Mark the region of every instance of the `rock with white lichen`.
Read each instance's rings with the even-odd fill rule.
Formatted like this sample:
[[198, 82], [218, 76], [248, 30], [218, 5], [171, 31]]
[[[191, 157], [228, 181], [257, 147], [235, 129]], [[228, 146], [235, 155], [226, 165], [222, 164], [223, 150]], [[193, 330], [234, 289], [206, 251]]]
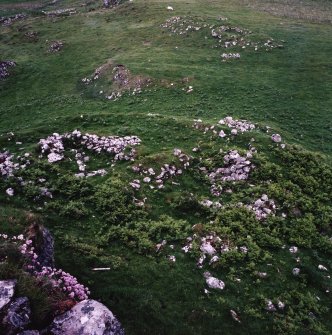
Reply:
[[81, 301], [70, 310], [63, 314], [56, 317], [49, 328], [49, 333], [55, 335], [124, 335], [124, 331], [118, 320], [108, 308], [102, 304], [94, 300], [89, 299]]

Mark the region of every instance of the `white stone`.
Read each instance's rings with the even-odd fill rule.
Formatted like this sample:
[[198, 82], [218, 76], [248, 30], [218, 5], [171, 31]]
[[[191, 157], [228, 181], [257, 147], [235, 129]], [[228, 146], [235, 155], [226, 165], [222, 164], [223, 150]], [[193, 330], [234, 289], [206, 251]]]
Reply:
[[209, 288], [218, 289], [223, 290], [225, 286], [225, 283], [222, 281], [214, 277], [208, 275], [210, 274], [206, 273], [204, 274], [206, 278], [206, 282]]
[[90, 334], [99, 335], [124, 335], [124, 332], [120, 324], [111, 311], [105, 306], [97, 301], [88, 299], [89, 300], [84, 300], [77, 304], [71, 309], [65, 313], [56, 317], [53, 321], [50, 327], [50, 333], [57, 335], [92, 335]]
[[213, 255], [216, 253], [216, 249], [209, 243], [203, 243], [200, 248], [200, 249], [204, 254]]

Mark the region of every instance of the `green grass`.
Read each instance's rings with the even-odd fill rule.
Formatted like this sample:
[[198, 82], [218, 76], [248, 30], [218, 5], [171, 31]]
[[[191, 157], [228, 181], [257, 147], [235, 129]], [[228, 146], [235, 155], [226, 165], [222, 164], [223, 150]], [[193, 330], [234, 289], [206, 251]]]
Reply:
[[[28, 18], [0, 29], [0, 58], [17, 62], [9, 78], [0, 82], [0, 146], [16, 153], [29, 151], [34, 153], [35, 165], [25, 173], [33, 179], [37, 170], [42, 170], [57, 196], [47, 204], [33, 203], [31, 193], [20, 190], [14, 198], [5, 197], [5, 187], [16, 185], [13, 181], [0, 181], [0, 230], [15, 233], [24, 230], [24, 210], [39, 211], [55, 236], [57, 265], [72, 273], [91, 288], [93, 298], [101, 299], [119, 318], [128, 334], [261, 334], [267, 331], [273, 334], [330, 334], [332, 326], [329, 316], [331, 301], [324, 291], [332, 285], [317, 268], [317, 264], [331, 265], [331, 246], [327, 247], [321, 234], [330, 234], [331, 210], [329, 201], [331, 193], [328, 164], [332, 162], [332, 89], [331, 46], [332, 26], [326, 22], [331, 8], [323, 1], [311, 2], [307, 7], [295, 0], [289, 15], [284, 14], [285, 1], [255, 1], [249, 6], [243, 1], [180, 1], [175, 2], [134, 0], [108, 10], [103, 9], [100, 1], [91, 1], [84, 7], [81, 1], [66, 0], [39, 8], [24, 8], [23, 1], [0, 1], [0, 16], [10, 13], [27, 12]], [[172, 252], [169, 248], [159, 255], [147, 247], [160, 242], [159, 235], [150, 231], [144, 232], [136, 221], [109, 223], [98, 209], [98, 201], [111, 196], [98, 188], [108, 181], [112, 191], [115, 178], [125, 185], [136, 176], [130, 171], [130, 163], [119, 162], [108, 177], [93, 178], [87, 182], [90, 194], [77, 196], [75, 182], [69, 184], [75, 168], [73, 163], [60, 164], [53, 170], [38, 159], [35, 150], [37, 141], [54, 132], [62, 133], [76, 129], [102, 135], [138, 135], [143, 141], [138, 150], [138, 162], [156, 167], [173, 160], [172, 149], [179, 148], [192, 155], [192, 147], [199, 145], [218, 162], [218, 149], [246, 148], [252, 136], [259, 151], [258, 165], [262, 167], [250, 180], [255, 186], [249, 188], [245, 185], [234, 186], [234, 195], [223, 195], [222, 202], [252, 201], [265, 192], [270, 192], [285, 210], [296, 207], [303, 211], [303, 218], [291, 217], [284, 221], [272, 219], [261, 227], [254, 224], [251, 217], [241, 217], [245, 222], [238, 223], [239, 218], [232, 212], [212, 213], [179, 205], [179, 199], [189, 192], [201, 199], [209, 196], [209, 186], [193, 169], [179, 179], [180, 186], [167, 185], [162, 193], [145, 188], [135, 197], [148, 197], [147, 219], [153, 227], [163, 214], [186, 221], [180, 225], [185, 232], [195, 224], [202, 224], [204, 233], [215, 229], [221, 234], [233, 234], [237, 244], [247, 241], [243, 234], [252, 235], [251, 246], [254, 254], [250, 260], [226, 259], [211, 271], [226, 282], [226, 290], [205, 295], [203, 272], [195, 267], [197, 257], [185, 255], [179, 248], [184, 244], [182, 238], [175, 238], [177, 263], [170, 263], [165, 256]], [[198, 17], [210, 24], [238, 26], [252, 31], [251, 40], [264, 41], [272, 37], [276, 41], [284, 41], [284, 48], [270, 51], [234, 48], [242, 54], [239, 61], [222, 62], [220, 56], [225, 50], [217, 47], [208, 28], [184, 36], [174, 35], [159, 26], [169, 18], [177, 15]], [[99, 92], [99, 85], [86, 90], [80, 79], [92, 76], [95, 69], [110, 60], [115, 64], [124, 64], [133, 74], [151, 77], [155, 83], [138, 95], [124, 94], [118, 101], [108, 101], [91, 92]], [[227, 144], [192, 128], [193, 119], [199, 118], [209, 125], [228, 115], [257, 123], [262, 129], [241, 136]], [[320, 154], [321, 159], [290, 149], [289, 156], [276, 150], [264, 133], [268, 125], [288, 143], [299, 145], [306, 150]], [[303, 273], [297, 280], [290, 273], [297, 263], [288, 251], [289, 244], [298, 244], [301, 250]], [[278, 299], [286, 301], [287, 309], [284, 313], [271, 314], [265, 310], [264, 299]], [[75, 7], [79, 13], [68, 17], [47, 17], [40, 11]], [[48, 54], [49, 42], [62, 39], [64, 46], [60, 53]], [[105, 167], [108, 157], [92, 155], [91, 167]], [[243, 323], [237, 324], [230, 316], [230, 309], [237, 310]], [[93, 266], [112, 266], [109, 272], [91, 272]], [[74, 212], [75, 201], [83, 204], [88, 213]], [[268, 279], [260, 279], [254, 274], [256, 270], [269, 272]], [[35, 31], [39, 39], [31, 41], [24, 33]], [[8, 140], [7, 132], [15, 132], [15, 138]], [[184, 93], [189, 85], [194, 87], [192, 93]], [[239, 286], [234, 280], [238, 276], [243, 279]], [[218, 21], [219, 16], [227, 17], [229, 21]], [[173, 5], [174, 11], [167, 11], [167, 5]], [[63, 182], [58, 176], [69, 178]], [[285, 251], [280, 244], [288, 244]]]

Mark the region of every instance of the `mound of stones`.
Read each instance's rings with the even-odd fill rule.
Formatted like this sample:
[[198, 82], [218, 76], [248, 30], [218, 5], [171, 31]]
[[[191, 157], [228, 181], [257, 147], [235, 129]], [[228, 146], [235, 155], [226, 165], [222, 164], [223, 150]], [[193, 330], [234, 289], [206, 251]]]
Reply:
[[129, 69], [125, 65], [121, 64], [113, 65], [110, 60], [96, 69], [93, 74], [90, 78], [86, 77], [81, 80], [85, 85], [89, 85], [96, 82], [100, 79], [105, 76], [110, 77], [111, 81], [111, 87], [107, 87], [107, 89], [100, 90], [99, 94], [103, 95], [106, 99], [115, 101], [122, 96], [123, 92], [129, 92], [133, 95], [141, 93], [142, 89], [150, 85], [153, 82], [150, 78], [139, 75], [133, 75]]
[[0, 79], [3, 79], [9, 76], [10, 75], [9, 70], [10, 67], [15, 67], [16, 65], [17, 64], [13, 61], [7, 60], [9, 61], [0, 61]]
[[57, 40], [59, 41], [52, 41], [49, 46], [48, 52], [53, 53], [59, 52], [63, 47], [64, 45], [63, 41]]

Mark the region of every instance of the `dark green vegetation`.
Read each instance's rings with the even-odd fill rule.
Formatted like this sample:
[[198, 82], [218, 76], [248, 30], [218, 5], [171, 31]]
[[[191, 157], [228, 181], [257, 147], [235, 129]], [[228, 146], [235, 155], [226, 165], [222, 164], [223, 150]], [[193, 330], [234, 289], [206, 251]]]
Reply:
[[[41, 185], [33, 184], [21, 188], [14, 178], [0, 181], [1, 231], [10, 234], [24, 231], [24, 210], [38, 211], [56, 238], [57, 266], [70, 272], [91, 288], [93, 298], [101, 299], [120, 319], [128, 334], [264, 334], [328, 334], [332, 333], [331, 308], [331, 271], [332, 173], [330, 166], [332, 154], [332, 114], [331, 25], [323, 23], [330, 14], [325, 1], [310, 1], [310, 13], [296, 15], [297, 8], [305, 11], [306, 6], [295, 5], [293, 18], [273, 16], [246, 6], [243, 1], [179, 1], [173, 4], [174, 11], [167, 11], [168, 1], [142, 1], [126, 2], [114, 9], [102, 10], [99, 1], [88, 1], [84, 7], [81, 1], [67, 0], [40, 8], [32, 1], [29, 6], [8, 7], [9, 0], [0, 5], [1, 15], [25, 11], [28, 18], [0, 28], [0, 58], [17, 62], [9, 78], [0, 82], [0, 145], [14, 153], [32, 152], [32, 165], [17, 174], [27, 180], [47, 179], [47, 187], [53, 191], [53, 199], [35, 199]], [[74, 178], [78, 166], [68, 160], [51, 165], [38, 157], [37, 142], [54, 132], [63, 133], [75, 129], [101, 135], [138, 135], [142, 141], [135, 162], [117, 162], [105, 177]], [[248, 181], [225, 185], [223, 189], [231, 188], [234, 193], [222, 193], [220, 201], [227, 207], [213, 210], [201, 206], [200, 201], [207, 198], [216, 201], [210, 194], [208, 179], [197, 170], [204, 166], [210, 169], [222, 166], [224, 153], [233, 148], [245, 153], [252, 137], [257, 151], [252, 160], [256, 167], [250, 174]], [[285, 47], [271, 50], [238, 47], [234, 49], [213, 48], [217, 43], [208, 28], [182, 35], [175, 35], [159, 26], [172, 16], [192, 17], [212, 25], [231, 25], [251, 30], [250, 40], [265, 41], [271, 37]], [[108, 101], [98, 92], [112, 84], [105, 80], [88, 90], [81, 80], [92, 76], [96, 68], [109, 61], [126, 66], [133, 74], [151, 78], [154, 83], [137, 96], [126, 93], [116, 101]], [[136, 192], [127, 184], [138, 177], [130, 169], [133, 163], [158, 169], [165, 163], [180, 164], [172, 154], [175, 147], [193, 156], [190, 168], [180, 177], [173, 178], [180, 186], [167, 181], [163, 190], [150, 190], [146, 185]], [[186, 254], [181, 250], [188, 235], [202, 237], [212, 232], [229, 241], [232, 246], [247, 246], [248, 254], [232, 251], [222, 254], [219, 261], [209, 266], [207, 261], [201, 270], [196, 267], [199, 251], [198, 239], [194, 240], [192, 251]], [[209, 126], [227, 115], [256, 122], [261, 126], [257, 130], [236, 136], [228, 141], [192, 128], [194, 118], [200, 118]], [[259, 222], [248, 209], [233, 206], [239, 202], [252, 203], [264, 193], [277, 203], [276, 215]], [[205, 269], [226, 283], [225, 289], [205, 294]], [[91, 159], [87, 166], [92, 169], [108, 167], [109, 158], [104, 154], [97, 155], [87, 151]], [[76, 15], [48, 17], [40, 12], [75, 7]], [[274, 132], [280, 133], [289, 145], [283, 150], [268, 138]], [[266, 310], [267, 300], [285, 302], [285, 309], [272, 312]], [[241, 59], [222, 62], [220, 56], [224, 52], [241, 52]], [[48, 53], [50, 41], [64, 41], [64, 47], [57, 53]], [[147, 197], [145, 208], [133, 206], [133, 195], [140, 199]], [[307, 21], [294, 20], [323, 13], [325, 18]], [[157, 254], [154, 247], [164, 239], [169, 243]], [[92, 272], [92, 267], [112, 267], [109, 272]], [[10, 186], [15, 190], [15, 197], [8, 197], [4, 191]], [[232, 320], [230, 310], [236, 311], [242, 323]], [[300, 249], [295, 255], [288, 251], [293, 244]], [[291, 270], [300, 267], [300, 275], [294, 277]], [[168, 260], [167, 255], [176, 255], [175, 264]], [[275, 129], [266, 135], [265, 124]], [[328, 272], [317, 269], [320, 264], [328, 268]], [[198, 146], [202, 150], [194, 154], [191, 149]], [[258, 272], [267, 272], [266, 278], [260, 278]], [[229, 21], [218, 21], [219, 16], [227, 17]], [[31, 292], [37, 302], [39, 292]], [[32, 39], [27, 32], [37, 32]], [[189, 86], [193, 86], [192, 93], [186, 93]], [[3, 267], [1, 274], [11, 272]], [[255, 1], [266, 6], [270, 2]], [[24, 281], [23, 288], [32, 284]]]

